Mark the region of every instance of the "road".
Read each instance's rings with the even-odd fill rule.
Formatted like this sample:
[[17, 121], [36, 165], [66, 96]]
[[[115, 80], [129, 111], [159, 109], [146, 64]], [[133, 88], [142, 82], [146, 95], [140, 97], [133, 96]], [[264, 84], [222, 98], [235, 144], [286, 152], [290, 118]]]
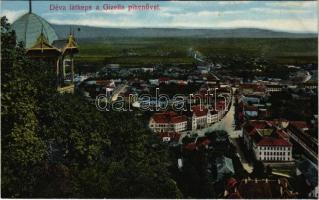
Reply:
[[[239, 158], [245, 170], [250, 173], [252, 172], [253, 168], [251, 164], [247, 162], [247, 161], [239, 145], [238, 140], [240, 136], [240, 131], [236, 131], [235, 128], [235, 121], [234, 117], [235, 111], [234, 101], [232, 101], [232, 105], [231, 105], [230, 109], [224, 118], [219, 125], [219, 130], [224, 130], [228, 132], [230, 141], [236, 148]], [[235, 90], [235, 88], [233, 88], [233, 93]], [[234, 98], [235, 97], [231, 98], [234, 99]]]
[[[230, 109], [227, 113], [222, 120], [206, 128], [194, 131], [191, 131], [192, 135], [196, 133], [199, 137], [204, 136], [205, 136], [205, 133], [210, 132], [216, 130], [222, 130], [226, 131], [229, 135], [230, 142], [235, 146], [240, 160], [245, 170], [250, 173], [252, 172], [253, 168], [251, 164], [247, 162], [243, 153], [239, 145], [238, 140], [240, 136], [240, 131], [236, 131], [235, 128], [235, 124], [234, 113], [235, 115], [234, 100], [233, 102], [234, 97], [231, 97], [232, 100]], [[186, 136], [188, 131], [187, 132], [183, 132], [180, 138], [179, 142], [182, 143], [182, 139]], [[237, 89], [233, 88], [233, 92]]]
[[[310, 156], [311, 160], [317, 161], [318, 163], [318, 156], [316, 152], [312, 149], [311, 149], [309, 145], [311, 144], [311, 142], [310, 140], [307, 144], [303, 139], [302, 141], [302, 135], [297, 135], [288, 129], [286, 132], [287, 132], [290, 137], [291, 138], [299, 145], [304, 149], [306, 154]], [[318, 149], [318, 144], [315, 144]]]
[[[242, 151], [238, 142], [238, 140], [240, 136], [240, 131], [236, 131], [235, 128], [235, 121], [234, 116], [235, 112], [234, 103], [234, 96], [232, 96], [232, 100], [230, 109], [221, 121], [218, 122], [207, 128], [196, 131], [199, 137], [200, 136], [204, 136], [205, 132], [210, 132], [216, 130], [222, 130], [226, 131], [229, 135], [230, 142], [235, 146], [240, 160], [245, 170], [250, 173], [254, 170], [252, 166], [246, 159], [243, 152]], [[203, 60], [198, 58], [195, 53], [194, 58], [197, 60], [201, 62], [205, 62]], [[185, 132], [180, 138], [180, 142], [185, 135], [186, 137], [186, 133]], [[232, 88], [234, 95], [236, 88]], [[215, 73], [214, 76], [218, 77]]]
[[122, 84], [120, 85], [117, 87], [116, 87], [111, 96], [111, 101], [115, 101], [118, 97], [119, 94], [123, 92], [124, 92], [127, 87], [127, 86], [126, 84]]

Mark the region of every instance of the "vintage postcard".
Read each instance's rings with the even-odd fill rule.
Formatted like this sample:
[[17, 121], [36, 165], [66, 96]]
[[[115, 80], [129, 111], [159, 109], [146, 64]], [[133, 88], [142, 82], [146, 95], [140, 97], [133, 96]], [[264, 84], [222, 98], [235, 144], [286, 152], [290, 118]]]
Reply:
[[11, 198], [158, 199], [318, 199], [318, 1], [102, 1], [2, 0], [1, 5], [1, 198]]

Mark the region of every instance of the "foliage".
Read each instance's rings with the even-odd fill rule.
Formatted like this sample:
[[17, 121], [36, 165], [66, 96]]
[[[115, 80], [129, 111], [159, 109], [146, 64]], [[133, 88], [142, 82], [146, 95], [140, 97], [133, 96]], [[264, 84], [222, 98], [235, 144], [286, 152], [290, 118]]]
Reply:
[[45, 155], [45, 143], [41, 140], [37, 131], [38, 125], [36, 114], [38, 107], [37, 97], [41, 94], [34, 85], [42, 84], [46, 77], [42, 76], [33, 78], [29, 72], [36, 69], [31, 61], [27, 59], [24, 49], [20, 45], [16, 47], [15, 33], [9, 30], [9, 26], [6, 18], [1, 18], [1, 31], [2, 35], [1, 40], [2, 47], [1, 52], [2, 56], [1, 65], [2, 82], [1, 87], [2, 93], [1, 98], [2, 104], [1, 106], [2, 110], [1, 114], [2, 120], [2, 138], [1, 142], [2, 148], [2, 181], [3, 195], [7, 197], [14, 197], [27, 194], [35, 183], [37, 171], [35, 171]]
[[43, 63], [39, 61], [33, 61], [28, 58], [22, 45], [16, 45], [15, 33], [11, 29], [4, 16], [1, 20], [2, 66], [2, 94], [1, 98], [2, 135], [1, 180], [2, 197], [29, 198], [164, 198], [181, 198], [182, 195], [167, 170], [169, 163], [166, 147], [161, 145], [133, 114], [111, 112], [103, 114], [79, 96], [68, 94], [60, 94], [56, 93], [54, 73]]

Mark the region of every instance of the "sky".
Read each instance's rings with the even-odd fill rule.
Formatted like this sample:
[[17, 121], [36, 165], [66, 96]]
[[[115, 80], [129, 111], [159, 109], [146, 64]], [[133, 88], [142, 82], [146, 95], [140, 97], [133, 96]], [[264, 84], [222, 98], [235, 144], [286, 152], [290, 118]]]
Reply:
[[[53, 24], [68, 24], [83, 25], [103, 27], [159, 27], [182, 28], [260, 28], [280, 31], [297, 32], [306, 32], [317, 33], [318, 28], [317, 17], [317, 1], [214, 1], [161, 1], [159, 2], [133, 1], [38, 1], [32, 1], [32, 11]], [[28, 1], [7, 1], [1, 1], [1, 16], [5, 15], [11, 23], [20, 16], [28, 11]], [[160, 11], [128, 11], [128, 6], [133, 4], [140, 5], [148, 4], [151, 5], [159, 4]], [[98, 4], [102, 8], [104, 4], [115, 5], [119, 4], [125, 6], [125, 10], [94, 10]], [[75, 11], [69, 10], [70, 4], [92, 6], [93, 10], [87, 11]], [[66, 10], [49, 10], [52, 5], [66, 6]]]

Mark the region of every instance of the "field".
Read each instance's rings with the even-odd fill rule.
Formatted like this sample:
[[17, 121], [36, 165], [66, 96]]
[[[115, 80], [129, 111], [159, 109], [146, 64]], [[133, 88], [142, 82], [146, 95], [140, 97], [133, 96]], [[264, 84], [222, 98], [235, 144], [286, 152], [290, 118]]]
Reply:
[[120, 64], [123, 66], [147, 66], [157, 64], [169, 65], [174, 64], [182, 64], [191, 65], [196, 61], [189, 55], [189, 49], [197, 50], [212, 60], [217, 60], [230, 58], [236, 56], [262, 58], [278, 64], [298, 64], [317, 63], [317, 38], [290, 39], [271, 38], [220, 38], [216, 39], [208, 38], [110, 38], [108, 39], [89, 41], [79, 41], [79, 46], [80, 52], [76, 58], [77, 65], [80, 67], [90, 67], [97, 68], [111, 63]]

